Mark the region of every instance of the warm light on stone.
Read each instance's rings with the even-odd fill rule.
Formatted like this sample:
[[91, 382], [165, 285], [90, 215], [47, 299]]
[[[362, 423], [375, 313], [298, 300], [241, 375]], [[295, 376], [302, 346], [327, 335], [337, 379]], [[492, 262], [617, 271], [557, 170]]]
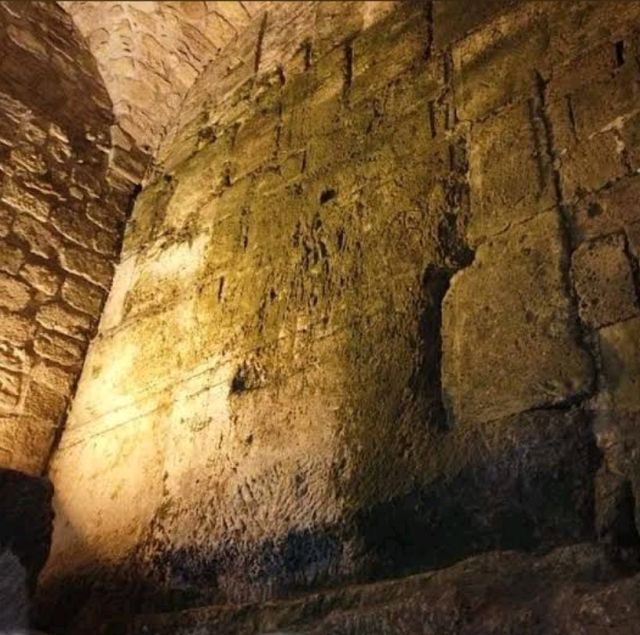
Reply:
[[476, 0], [235, 2], [0, 2], [0, 633], [24, 628], [26, 604], [32, 600], [34, 622], [50, 634], [178, 635], [288, 633], [480, 635], [486, 633], [618, 635], [634, 632], [640, 611], [640, 390], [640, 78], [639, 1]]

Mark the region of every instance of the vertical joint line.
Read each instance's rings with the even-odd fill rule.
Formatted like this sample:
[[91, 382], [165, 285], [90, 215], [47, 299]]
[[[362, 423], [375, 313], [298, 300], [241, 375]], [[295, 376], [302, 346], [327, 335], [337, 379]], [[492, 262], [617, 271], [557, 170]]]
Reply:
[[256, 47], [254, 65], [254, 71], [256, 75], [259, 70], [262, 57], [262, 53], [263, 43], [267, 27], [268, 17], [268, 13], [266, 10], [261, 21]]
[[343, 92], [345, 97], [349, 94], [353, 81], [353, 60], [354, 62], [353, 44], [352, 39], [346, 42], [344, 50], [344, 88]]
[[428, 60], [433, 56], [434, 38], [434, 0], [428, 0], [425, 6], [426, 30], [426, 38], [424, 54], [424, 59]]

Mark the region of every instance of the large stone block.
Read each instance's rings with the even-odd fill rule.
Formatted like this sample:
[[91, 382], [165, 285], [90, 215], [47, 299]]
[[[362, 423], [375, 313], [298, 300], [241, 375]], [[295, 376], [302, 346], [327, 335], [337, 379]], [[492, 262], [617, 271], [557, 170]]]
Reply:
[[484, 122], [475, 124], [472, 129], [469, 159], [470, 165], [470, 184], [472, 211], [467, 230], [467, 237], [471, 244], [477, 244], [487, 237], [497, 234], [509, 227], [553, 206], [555, 200], [550, 161], [545, 149], [540, 125], [536, 126], [534, 120], [535, 114], [528, 103], [521, 103]]
[[580, 317], [591, 327], [597, 328], [632, 317], [640, 313], [637, 300], [631, 265], [625, 251], [625, 238], [621, 235], [613, 235], [595, 241], [583, 243], [572, 255], [572, 275], [578, 296]]
[[620, 412], [640, 412], [640, 318], [634, 318], [599, 330], [599, 339], [602, 362], [602, 370], [604, 394], [610, 408]]
[[536, 76], [534, 69], [535, 61], [544, 59], [548, 51], [549, 34], [544, 19], [526, 8], [527, 2], [524, 10], [506, 12], [474, 32], [453, 46], [454, 80], [459, 116], [465, 120], [478, 120], [506, 104], [522, 99], [535, 92]]
[[443, 305], [443, 391], [453, 422], [487, 421], [526, 410], [570, 402], [587, 393], [591, 387], [593, 372], [591, 360], [577, 340], [575, 313], [570, 301], [566, 284], [566, 272], [568, 265], [559, 218], [555, 212], [547, 212], [480, 246], [472, 265], [454, 276]]
[[626, 229], [640, 220], [640, 176], [635, 175], [618, 181], [610, 187], [589, 196], [575, 204], [570, 209], [572, 234], [575, 241], [580, 242], [586, 239], [593, 238]]

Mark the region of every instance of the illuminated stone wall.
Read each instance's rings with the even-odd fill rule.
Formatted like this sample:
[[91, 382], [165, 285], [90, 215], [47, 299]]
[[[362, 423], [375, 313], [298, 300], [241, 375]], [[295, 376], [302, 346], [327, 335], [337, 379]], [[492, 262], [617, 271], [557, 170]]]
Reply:
[[640, 484], [630, 466], [638, 408], [638, 220], [638, 41], [635, 32], [640, 4], [628, 2], [487, 2], [474, 11], [466, 1], [426, 3], [318, 3], [311, 21], [303, 2], [254, 20], [195, 83], [158, 154], [156, 170], [138, 197], [97, 339], [90, 348], [78, 392], [50, 473], [56, 488], [57, 527], [44, 589], [58, 598], [61, 621], [83, 604], [75, 623], [90, 619], [92, 604], [105, 613], [109, 592], [89, 580], [136, 589], [155, 609], [273, 596], [343, 580], [368, 579], [444, 565], [481, 550], [548, 546], [603, 535], [622, 540], [634, 533], [628, 497]]
[[132, 187], [131, 174], [116, 167], [126, 159], [130, 164], [134, 153], [112, 148], [110, 129], [112, 122], [111, 105], [92, 57], [65, 11], [52, 4], [9, 2], [0, 4], [0, 36], [3, 56], [0, 60], [0, 465], [38, 475], [44, 468], [81, 368], [88, 341], [94, 333], [111, 279]]

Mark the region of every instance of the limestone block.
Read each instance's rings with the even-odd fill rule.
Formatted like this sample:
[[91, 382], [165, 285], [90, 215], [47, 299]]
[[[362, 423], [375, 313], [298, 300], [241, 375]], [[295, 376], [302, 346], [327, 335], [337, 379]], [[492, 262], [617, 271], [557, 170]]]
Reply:
[[105, 294], [103, 290], [87, 281], [81, 278], [73, 277], [67, 277], [62, 285], [61, 294], [66, 303], [75, 309], [88, 314], [94, 317], [98, 317], [101, 308], [104, 301]]
[[62, 245], [60, 249], [59, 255], [61, 263], [65, 270], [78, 276], [86, 278], [103, 289], [108, 290], [113, 276], [113, 265], [108, 259], [101, 255], [91, 251], [69, 245]]
[[599, 332], [600, 353], [602, 360], [602, 371], [605, 396], [609, 407], [620, 412], [640, 412], [640, 318], [635, 318], [603, 328]]
[[13, 227], [13, 231], [17, 237], [27, 243], [31, 252], [44, 258], [54, 258], [56, 255], [62, 243], [60, 236], [46, 225], [34, 218], [26, 214], [22, 214], [17, 217]]
[[82, 361], [85, 348], [82, 343], [72, 338], [64, 336], [52, 331], [40, 329], [37, 334], [33, 344], [35, 352], [42, 357], [53, 361], [64, 366], [78, 366]]
[[513, 223], [518, 223], [554, 205], [554, 194], [549, 160], [541, 146], [542, 140], [538, 139], [529, 104], [525, 103], [515, 106], [484, 122], [475, 124], [472, 128], [469, 159], [470, 165], [470, 182], [472, 213], [467, 230], [469, 243], [474, 245], [486, 238], [505, 230]]
[[25, 344], [31, 337], [36, 327], [31, 319], [0, 309], [0, 339], [2, 339], [17, 344]]
[[572, 255], [572, 275], [579, 301], [579, 312], [583, 321], [593, 328], [597, 328], [633, 317], [640, 312], [638, 305], [631, 267], [625, 251], [625, 238], [621, 235], [614, 235], [582, 244]]
[[480, 246], [472, 265], [454, 276], [443, 306], [443, 364], [442, 381], [444, 396], [453, 420], [460, 423], [486, 421], [534, 408], [559, 404], [572, 400], [590, 389], [592, 378], [592, 366], [589, 356], [577, 343], [572, 309], [565, 284], [564, 271], [568, 265], [562, 242], [560, 222], [555, 212], [547, 212]]
[[52, 302], [41, 306], [38, 311], [36, 318], [37, 322], [47, 329], [59, 332], [75, 338], [82, 339], [86, 338], [87, 333], [90, 329], [92, 321], [90, 317], [84, 314], [72, 310], [57, 302]]
[[611, 186], [595, 194], [590, 195], [578, 202], [570, 208], [572, 231], [574, 238], [577, 242], [623, 230], [640, 221], [640, 176], [635, 175], [618, 181]]
[[0, 306], [8, 309], [12, 311], [19, 311], [25, 308], [29, 302], [31, 294], [28, 286], [22, 282], [4, 273], [0, 273]]
[[34, 288], [47, 296], [54, 296], [60, 286], [61, 280], [61, 276], [58, 272], [54, 271], [50, 265], [48, 266], [40, 264], [31, 263], [27, 263], [20, 272], [20, 277]]
[[0, 200], [17, 212], [26, 213], [45, 221], [49, 214], [50, 208], [46, 201], [35, 196], [13, 181], [9, 181], [8, 183], [4, 183]]
[[510, 5], [514, 4], [514, 0], [485, 0], [481, 2], [469, 3], [465, 0], [435, 0], [433, 11], [434, 33], [434, 43], [437, 48], [441, 49], [459, 40], [469, 32], [487, 22], [497, 14], [506, 10]]
[[17, 274], [24, 260], [24, 255], [21, 249], [2, 240], [0, 240], [0, 270], [10, 274]]
[[625, 175], [627, 171], [625, 166], [621, 147], [614, 133], [609, 130], [580, 141], [560, 156], [559, 166], [563, 195], [566, 201], [571, 201], [588, 193], [596, 191], [608, 184], [612, 183]]
[[453, 46], [454, 80], [459, 115], [464, 120], [477, 120], [509, 102], [520, 99], [535, 91], [536, 80], [533, 66], [535, 60], [544, 59], [548, 50], [548, 34], [545, 22], [526, 8], [516, 12], [510, 12], [498, 17]]

